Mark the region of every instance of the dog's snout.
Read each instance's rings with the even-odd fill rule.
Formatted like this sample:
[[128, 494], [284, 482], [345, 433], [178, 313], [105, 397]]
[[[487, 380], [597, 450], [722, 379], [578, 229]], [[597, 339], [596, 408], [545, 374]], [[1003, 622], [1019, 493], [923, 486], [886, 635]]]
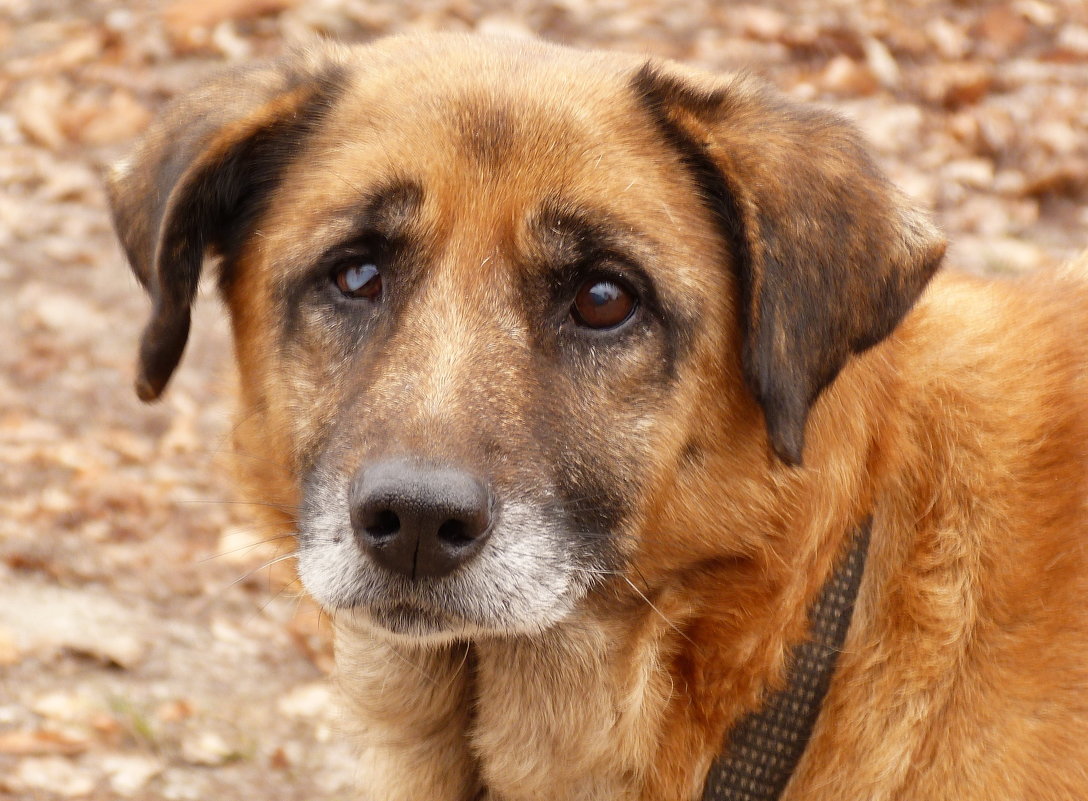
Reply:
[[360, 547], [387, 569], [410, 578], [434, 578], [449, 574], [479, 551], [491, 529], [491, 503], [488, 488], [470, 473], [457, 468], [425, 466], [402, 460], [388, 460], [366, 467], [357, 474], [352, 484], [350, 499], [351, 522]]

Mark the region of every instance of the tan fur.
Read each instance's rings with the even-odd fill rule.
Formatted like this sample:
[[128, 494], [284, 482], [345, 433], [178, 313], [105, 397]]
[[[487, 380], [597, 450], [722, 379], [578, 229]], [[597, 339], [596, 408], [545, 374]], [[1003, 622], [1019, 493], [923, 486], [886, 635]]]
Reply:
[[[553, 390], [604, 448], [645, 455], [627, 501], [635, 512], [619, 538], [625, 566], [546, 630], [440, 646], [387, 642], [348, 610], [334, 612], [339, 676], [364, 753], [360, 797], [372, 801], [591, 801], [678, 801], [697, 798], [706, 772], [733, 723], [784, 681], [787, 652], [805, 635], [806, 615], [854, 524], [873, 515], [872, 547], [853, 623], [812, 740], [784, 796], [785, 801], [1073, 799], [1088, 795], [1088, 257], [1059, 274], [993, 282], [941, 272], [889, 337], [853, 356], [804, 417], [804, 465], [792, 466], [774, 455], [762, 409], [744, 381], [742, 321], [757, 322], [767, 306], [746, 309], [731, 271], [707, 267], [733, 260], [691, 179], [627, 88], [641, 62], [633, 58], [449, 37], [434, 41], [392, 40], [359, 51], [333, 50], [307, 60], [344, 68], [347, 86], [268, 200], [224, 290], [232, 318], [240, 376], [239, 472], [256, 499], [299, 504], [301, 475], [331, 438], [344, 444], [330, 459], [350, 463], [386, 435], [344, 427], [341, 410], [365, 395], [368, 412], [394, 420], [398, 446], [461, 459], [480, 431], [535, 454], [527, 422], [534, 389], [533, 334], [513, 310], [521, 259], [538, 244], [523, 221], [560, 187], [585, 208], [622, 209], [634, 234], [631, 247], [661, 270], [654, 276], [698, 308], [698, 327], [668, 392], [647, 389], [644, 377], [661, 356], [648, 345], [619, 354], [604, 389], [556, 374]], [[742, 79], [731, 82], [662, 64], [662, 119], [696, 141], [740, 190], [741, 215], [790, 207], [796, 170], [834, 172], [870, 192], [875, 216], [849, 255], [898, 230], [879, 277], [850, 270], [839, 296], [820, 301], [859, 315], [841, 323], [847, 333], [868, 324], [865, 293], [889, 281], [912, 300], [930, 273], [907, 274], [910, 264], [935, 263], [944, 245], [907, 201], [844, 157], [838, 128], [810, 128], [804, 116], [774, 129], [763, 89]], [[276, 349], [279, 286], [349, 230], [362, 184], [395, 177], [408, 166], [428, 190], [413, 224], [433, 269], [366, 382], [326, 356], [331, 345], [319, 337], [293, 349]], [[814, 230], [801, 218], [780, 221], [790, 237], [841, 240], [840, 231]], [[708, 109], [716, 91], [741, 110], [720, 116]], [[767, 298], [765, 284], [784, 279], [757, 271], [752, 302]], [[789, 331], [782, 330], [772, 351], [791, 361]], [[115, 177], [114, 196], [123, 196], [128, 173]], [[750, 244], [757, 266], [765, 237]]]

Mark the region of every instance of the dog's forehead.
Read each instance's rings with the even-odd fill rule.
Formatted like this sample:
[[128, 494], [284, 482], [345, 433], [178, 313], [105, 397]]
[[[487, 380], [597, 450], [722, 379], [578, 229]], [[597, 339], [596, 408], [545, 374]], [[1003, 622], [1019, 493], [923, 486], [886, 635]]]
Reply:
[[569, 176], [574, 181], [590, 167], [599, 166], [603, 175], [617, 174], [606, 166], [624, 153], [615, 140], [636, 113], [638, 102], [630, 84], [640, 62], [633, 57], [578, 51], [539, 43], [454, 37], [402, 38], [347, 53], [335, 98], [313, 143], [318, 158], [352, 182], [404, 178], [438, 187], [451, 178], [464, 188], [478, 178], [505, 181], [508, 194]]
[[292, 190], [275, 198], [259, 248], [267, 248], [283, 264], [304, 264], [310, 254], [358, 232], [360, 211], [392, 196], [409, 198], [408, 215], [422, 220], [425, 241], [452, 243], [465, 262], [482, 263], [494, 252], [527, 252], [532, 238], [553, 230], [561, 235], [572, 219], [631, 236], [632, 247], [657, 251], [661, 262], [672, 265], [673, 279], [699, 293], [711, 292], [707, 270], [687, 270], [682, 266], [712, 263], [716, 254], [704, 204], [631, 83], [643, 61], [633, 56], [581, 52], [542, 44], [467, 40], [468, 46], [444, 47], [442, 37], [415, 48], [410, 38], [350, 52], [335, 100], [309, 142], [307, 155], [292, 166], [286, 183]]
[[596, 163], [619, 152], [614, 141], [618, 126], [631, 117], [633, 96], [628, 84], [632, 71], [622, 63], [597, 54], [540, 47], [515, 48], [503, 41], [465, 48], [428, 47], [396, 56], [358, 51], [325, 130], [343, 156], [349, 155], [353, 139], [361, 152], [379, 142], [383, 154], [397, 169], [425, 171], [430, 167], [456, 168], [458, 181], [463, 182], [469, 169], [506, 180], [539, 178], [527, 165], [553, 170], [561, 166], [568, 171], [591, 159]]

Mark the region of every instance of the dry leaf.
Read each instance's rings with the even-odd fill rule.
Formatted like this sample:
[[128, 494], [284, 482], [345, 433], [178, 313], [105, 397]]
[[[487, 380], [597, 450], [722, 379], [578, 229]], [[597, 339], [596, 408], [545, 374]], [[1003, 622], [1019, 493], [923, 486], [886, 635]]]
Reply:
[[66, 733], [44, 729], [37, 729], [28, 731], [20, 731], [0, 732], [0, 753], [22, 756], [37, 756], [60, 755], [69, 756], [82, 753], [90, 747], [89, 739]]

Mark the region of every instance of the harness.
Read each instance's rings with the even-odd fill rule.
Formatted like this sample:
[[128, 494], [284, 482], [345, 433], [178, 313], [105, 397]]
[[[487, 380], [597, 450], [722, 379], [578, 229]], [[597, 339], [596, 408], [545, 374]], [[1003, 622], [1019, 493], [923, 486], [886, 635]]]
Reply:
[[777, 801], [786, 787], [807, 745], [828, 689], [852, 616], [864, 569], [871, 534], [871, 520], [867, 520], [854, 532], [849, 550], [809, 611], [810, 637], [793, 648], [790, 661], [791, 666], [786, 687], [768, 696], [760, 709], [748, 714], [728, 734], [723, 753], [713, 763], [704, 785], [702, 801]]

